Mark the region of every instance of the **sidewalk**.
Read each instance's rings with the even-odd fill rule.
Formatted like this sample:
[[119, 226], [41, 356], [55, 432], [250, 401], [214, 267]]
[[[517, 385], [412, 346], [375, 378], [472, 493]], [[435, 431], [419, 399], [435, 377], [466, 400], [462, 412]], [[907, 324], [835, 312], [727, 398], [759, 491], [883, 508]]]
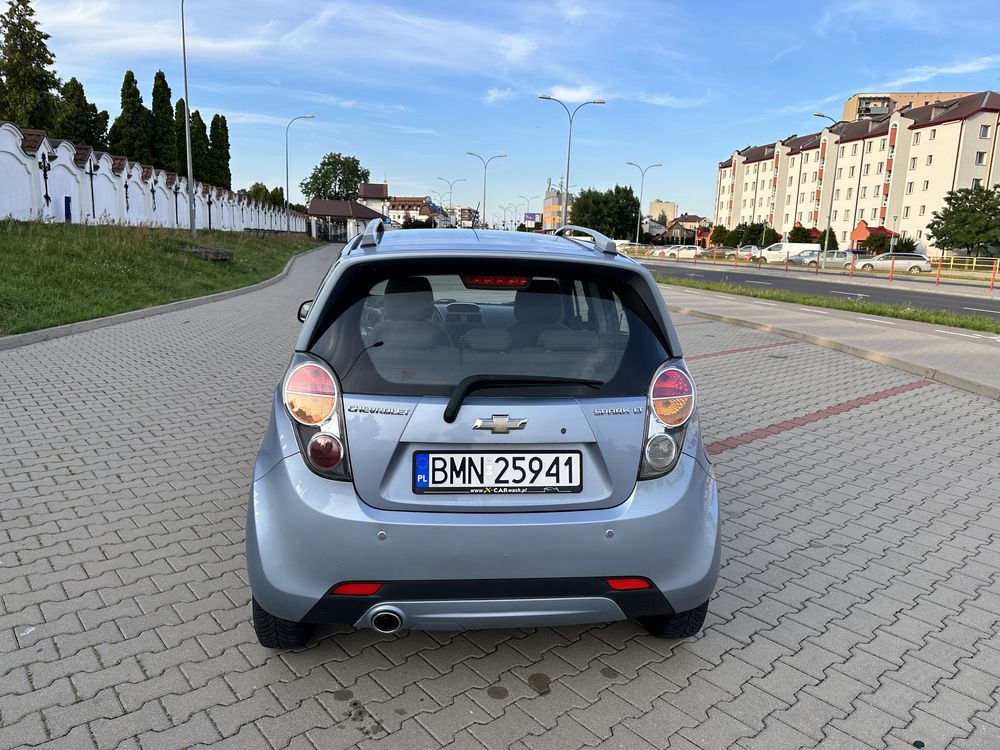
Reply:
[[775, 333], [863, 358], [996, 400], [1000, 400], [1000, 335], [840, 311], [814, 308], [660, 284], [661, 291], [670, 311], [697, 316]]

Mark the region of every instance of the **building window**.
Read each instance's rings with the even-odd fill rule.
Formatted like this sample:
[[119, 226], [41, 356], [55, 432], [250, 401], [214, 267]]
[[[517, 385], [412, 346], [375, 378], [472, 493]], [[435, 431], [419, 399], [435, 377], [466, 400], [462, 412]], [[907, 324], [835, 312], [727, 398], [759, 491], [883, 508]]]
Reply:
[[796, 157], [792, 156], [790, 162], [790, 166], [793, 167], [795, 166], [795, 158]]
[[848, 187], [850, 188], [847, 189], [846, 197], [848, 200], [852, 198], [853, 192], [853, 188]]
[[975, 164], [979, 166], [985, 165], [986, 161], [986, 152], [976, 152]]
[[926, 206], [922, 204], [919, 208], [918, 215], [920, 216], [924, 216], [925, 214]]
[[883, 172], [884, 166], [884, 162], [879, 161], [877, 165], [877, 174], [882, 174]]
[[916, 234], [916, 238], [921, 240], [923, 235], [922, 230], [917, 230]]
[[842, 175], [843, 169], [838, 167], [836, 176], [838, 179], [842, 178]]
[[882, 151], [886, 151], [887, 139], [883, 137], [880, 141], [880, 146], [879, 150]]
[[911, 157], [909, 167], [911, 170], [916, 168], [916, 164], [917, 160], [916, 157]]
[[974, 189], [977, 189], [982, 187], [982, 179], [980, 178], [974, 178], [972, 181], [972, 185], [970, 186]]
[[812, 177], [811, 181], [815, 183], [817, 180], [817, 172], [815, 171], [812, 173]]
[[852, 153], [851, 151], [852, 156], [856, 155], [857, 153], [858, 145], [859, 144], [856, 143], [852, 144]]
[[799, 201], [802, 202], [804, 202], [805, 193], [803, 192], [801, 193], [800, 194]]
[[853, 177], [855, 173], [855, 168], [856, 167], [852, 166], [849, 169], [848, 177]]
[[981, 125], [980, 130], [980, 138], [990, 138], [990, 125]]
[[836, 189], [835, 192], [834, 199], [837, 200], [840, 198], [840, 189]]
[[906, 205], [903, 209], [903, 217], [904, 219], [909, 218], [910, 211], [910, 207]]
[[926, 160], [926, 165], [929, 166], [932, 164], [933, 155], [929, 154], [928, 153]]
[[790, 176], [788, 179], [788, 184], [790, 187], [793, 183], [793, 177]]
[[787, 223], [789, 219], [789, 214], [785, 213], [787, 214], [784, 214], [784, 222], [786, 222]]
[[791, 200], [791, 195], [789, 194], [790, 195], [786, 195], [786, 205], [789, 205]]
[[838, 155], [839, 157], [843, 157], [845, 152], [845, 146], [841, 145], [839, 148]]
[[798, 219], [797, 219], [800, 223], [802, 220], [802, 212], [798, 212]]
[[929, 182], [928, 180], [924, 180], [922, 184], [922, 190], [925, 191], [929, 189]]
[[850, 211], [845, 209], [844, 214], [844, 220], [845, 222], [850, 220]]
[[936, 129], [931, 129], [929, 133], [929, 140], [934, 140], [936, 136]]
[[882, 186], [881, 184], [876, 184], [874, 190], [873, 195], [877, 197], [881, 194], [881, 190]]
[[920, 133], [916, 131], [913, 135], [912, 144], [914, 145], [918, 145], [920, 141]]
[[865, 164], [863, 168], [863, 175], [867, 176], [869, 173], [870, 166], [869, 164]]
[[865, 153], [871, 153], [873, 145], [873, 141], [867, 141], [865, 145]]
[[866, 198], [867, 196], [867, 187], [863, 187], [861, 188], [860, 197], [862, 198]]
[[907, 195], [912, 194], [913, 190], [913, 185], [915, 184], [911, 181], [906, 183], [906, 191], [905, 191]]
[[838, 212], [837, 210], [834, 210], [832, 215], [832, 219], [835, 220], [837, 220]]
[[745, 197], [742, 201], [742, 207], [745, 208], [746, 206], [746, 201]]
[[846, 241], [846, 231], [842, 231], [841, 236], [841, 240], [839, 241], [843, 242]]

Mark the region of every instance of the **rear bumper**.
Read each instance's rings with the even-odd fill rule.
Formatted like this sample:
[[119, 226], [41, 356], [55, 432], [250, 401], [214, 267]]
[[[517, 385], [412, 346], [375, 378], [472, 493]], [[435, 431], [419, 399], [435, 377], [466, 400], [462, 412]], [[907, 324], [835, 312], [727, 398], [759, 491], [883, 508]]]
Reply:
[[[692, 609], [709, 599], [717, 579], [720, 555], [717, 490], [712, 472], [686, 453], [672, 472], [661, 479], [639, 482], [626, 502], [609, 509], [526, 513], [439, 513], [378, 510], [360, 502], [351, 483], [324, 480], [307, 469], [298, 454], [286, 457], [252, 484], [247, 523], [247, 563], [253, 597], [269, 613], [288, 620], [365, 625], [375, 605], [390, 603], [411, 620], [409, 627], [465, 628], [596, 622]], [[332, 586], [349, 580], [384, 583], [377, 597], [330, 596]], [[605, 584], [607, 577], [643, 576], [655, 586], [652, 590], [613, 592]]]

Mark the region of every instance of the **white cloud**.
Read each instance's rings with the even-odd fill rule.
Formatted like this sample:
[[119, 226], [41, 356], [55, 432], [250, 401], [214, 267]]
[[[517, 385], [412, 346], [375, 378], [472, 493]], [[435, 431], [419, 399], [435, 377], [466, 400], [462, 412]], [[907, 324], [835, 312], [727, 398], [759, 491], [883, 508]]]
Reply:
[[708, 99], [708, 95], [699, 98], [679, 97], [668, 94], [657, 94], [639, 93], [634, 98], [642, 102], [653, 105], [679, 109], [691, 108], [700, 106], [706, 103]]
[[512, 98], [517, 95], [514, 90], [510, 88], [506, 88], [502, 89], [498, 88], [490, 88], [483, 98], [483, 102], [489, 105], [495, 104]]
[[577, 21], [587, 13], [587, 9], [583, 7], [583, 4], [577, 0], [559, 0], [558, 5], [559, 11], [566, 20], [573, 22]]
[[947, 65], [923, 65], [910, 68], [905, 70], [897, 78], [877, 84], [870, 88], [879, 89], [894, 89], [946, 75], [960, 75], [981, 72], [995, 67], [1000, 66], [1000, 55], [986, 55]]
[[588, 84], [573, 86], [557, 85], [551, 87], [544, 92], [554, 98], [562, 100], [569, 103], [577, 103], [602, 98], [608, 99], [608, 96], [602, 96], [600, 90], [595, 86]]
[[854, 30], [858, 24], [875, 23], [882, 27], [915, 29], [927, 32], [941, 32], [950, 27], [956, 13], [952, 3], [945, 3], [938, 0], [843, 0], [830, 4], [823, 11], [814, 29], [821, 35], [834, 35], [849, 34], [856, 36]]

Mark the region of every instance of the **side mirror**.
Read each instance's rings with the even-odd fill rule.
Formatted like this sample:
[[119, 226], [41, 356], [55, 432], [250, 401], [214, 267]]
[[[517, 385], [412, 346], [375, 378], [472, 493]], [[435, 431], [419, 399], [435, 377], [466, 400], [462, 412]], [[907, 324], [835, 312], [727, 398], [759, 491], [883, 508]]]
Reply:
[[312, 306], [313, 300], [309, 300], [302, 303], [298, 308], [297, 317], [300, 322], [304, 322]]

